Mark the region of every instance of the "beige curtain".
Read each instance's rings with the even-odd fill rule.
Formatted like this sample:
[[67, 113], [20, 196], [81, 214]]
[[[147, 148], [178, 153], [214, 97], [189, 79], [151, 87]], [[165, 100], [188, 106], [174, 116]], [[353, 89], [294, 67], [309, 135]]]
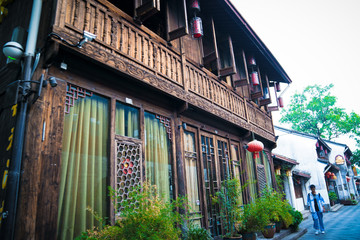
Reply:
[[115, 129], [115, 133], [124, 136], [136, 138], [139, 138], [139, 110], [133, 107], [128, 106], [118, 102], [116, 104]]
[[195, 138], [194, 133], [188, 132], [184, 132], [184, 139], [185, 161], [185, 168], [186, 180], [187, 194], [191, 209], [191, 212], [199, 212], [200, 210], [199, 201], [200, 201], [199, 197], [198, 184], [197, 165], [196, 167], [197, 161], [197, 155], [195, 145]]
[[88, 206], [103, 217], [107, 216], [107, 198], [106, 190], [107, 186], [108, 158], [108, 150], [107, 146], [108, 140], [108, 101], [101, 97], [94, 95], [92, 97], [80, 98], [76, 100], [69, 114], [65, 114], [61, 163], [61, 177], [59, 198], [58, 221], [58, 239], [72, 239], [81, 234], [81, 232], [96, 226], [100, 227], [100, 224], [94, 219], [93, 215], [86, 210]]
[[247, 168], [247, 172], [249, 184], [250, 196], [251, 200], [254, 200], [257, 196], [256, 176], [255, 173], [255, 162], [251, 153], [247, 151], [246, 154]]
[[170, 151], [171, 153], [170, 145], [166, 129], [164, 126], [153, 114], [145, 112], [144, 117], [145, 115], [145, 167], [146, 179], [152, 184], [157, 186], [158, 193], [165, 199], [170, 199], [172, 194], [170, 191], [171, 167], [170, 162]]

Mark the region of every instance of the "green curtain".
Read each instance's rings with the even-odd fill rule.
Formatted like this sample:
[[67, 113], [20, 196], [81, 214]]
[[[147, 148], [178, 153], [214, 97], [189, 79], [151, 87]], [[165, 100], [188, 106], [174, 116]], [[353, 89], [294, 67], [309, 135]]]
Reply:
[[246, 154], [247, 167], [247, 171], [249, 184], [250, 196], [251, 200], [254, 200], [257, 196], [257, 191], [255, 167], [255, 162], [253, 158], [252, 153], [248, 152]]
[[199, 198], [197, 170], [197, 155], [195, 145], [195, 137], [194, 133], [190, 132], [184, 132], [184, 137], [185, 165], [186, 182], [188, 201], [189, 199], [189, 204], [191, 208], [191, 212], [198, 212], [200, 211], [200, 207], [198, 203], [200, 201]]
[[271, 169], [269, 160], [268, 156], [265, 151], [263, 151], [264, 161], [264, 165], [266, 173], [267, 183], [268, 187], [273, 187], [272, 183], [271, 174]]
[[116, 105], [115, 130], [116, 134], [123, 136], [131, 137], [135, 138], [139, 138], [139, 110], [133, 107], [125, 105], [121, 103], [117, 102]]
[[[231, 144], [231, 153], [232, 161], [234, 169], [234, 178], [235, 178], [239, 179], [240, 183], [240, 188], [242, 188], [241, 181], [241, 159], [239, 158], [239, 154], [238, 147], [235, 145]], [[243, 205], [243, 200], [242, 193], [239, 198], [239, 202]]]
[[106, 196], [108, 165], [108, 149], [107, 145], [108, 141], [108, 114], [109, 108], [107, 99], [94, 95], [92, 97], [80, 98], [74, 102], [74, 106], [70, 108], [70, 113], [65, 114], [61, 163], [61, 177], [59, 197], [58, 222], [58, 239], [72, 239], [77, 236], [87, 229], [91, 229], [94, 226], [100, 227], [99, 222], [95, 220], [92, 214], [86, 210], [88, 206], [100, 216], [106, 217], [108, 212], [108, 201]]
[[172, 199], [171, 182], [171, 169], [170, 156], [171, 150], [169, 141], [165, 126], [155, 117], [155, 115], [147, 112], [143, 115], [145, 116], [145, 168], [146, 178], [152, 185], [156, 185], [159, 194], [165, 199]]

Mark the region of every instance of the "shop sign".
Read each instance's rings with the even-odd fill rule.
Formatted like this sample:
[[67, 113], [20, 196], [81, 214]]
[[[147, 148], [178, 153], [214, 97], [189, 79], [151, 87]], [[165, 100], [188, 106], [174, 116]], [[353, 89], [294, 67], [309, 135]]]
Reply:
[[338, 165], [343, 165], [345, 162], [344, 158], [342, 157], [344, 156], [338, 155], [335, 157], [335, 163]]

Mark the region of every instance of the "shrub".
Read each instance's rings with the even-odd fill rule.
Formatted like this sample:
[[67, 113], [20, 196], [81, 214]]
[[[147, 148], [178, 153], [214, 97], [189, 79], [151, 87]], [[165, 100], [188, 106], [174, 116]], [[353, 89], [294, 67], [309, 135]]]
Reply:
[[335, 192], [331, 192], [330, 191], [329, 196], [330, 201], [336, 201], [338, 198]]
[[266, 210], [265, 212], [266, 205], [265, 203], [258, 198], [259, 199], [256, 199], [252, 202], [244, 206], [243, 213], [241, 217], [240, 232], [243, 233], [252, 233], [260, 231], [262, 231], [264, 227], [270, 223], [269, 216], [268, 217]]
[[184, 240], [211, 240], [213, 239], [209, 231], [203, 228], [197, 224], [190, 222], [188, 228], [187, 228], [183, 237]]
[[156, 190], [156, 187], [144, 182], [142, 189], [139, 187], [129, 194], [129, 198], [120, 203], [122, 208], [119, 219], [114, 226], [106, 225], [103, 230], [96, 230], [98, 229], [89, 230], [81, 235], [80, 239], [114, 239], [137, 240], [147, 239], [148, 240], [166, 240], [179, 239], [181, 231], [175, 226], [182, 221], [181, 216], [176, 210], [178, 208], [186, 208], [186, 203], [185, 198], [179, 198], [171, 202], [161, 199]]
[[291, 209], [290, 213], [291, 215], [293, 220], [291, 225], [290, 226], [291, 230], [293, 231], [297, 231], [299, 228], [300, 223], [302, 222], [303, 218], [302, 214], [298, 211], [293, 209]]

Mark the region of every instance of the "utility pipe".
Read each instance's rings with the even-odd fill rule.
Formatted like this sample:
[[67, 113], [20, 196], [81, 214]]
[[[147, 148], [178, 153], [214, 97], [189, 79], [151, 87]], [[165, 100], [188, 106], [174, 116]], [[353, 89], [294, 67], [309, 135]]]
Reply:
[[28, 108], [27, 97], [31, 86], [30, 84], [32, 68], [32, 58], [34, 57], [39, 27], [42, 5], [42, 0], [34, 0], [33, 3], [28, 35], [24, 58], [24, 70], [23, 74], [24, 80], [22, 84], [23, 89], [19, 103], [20, 107], [15, 129], [12, 158], [8, 178], [8, 187], [6, 197], [6, 206], [7, 216], [4, 220], [3, 224], [2, 235], [3, 239], [14, 239], [17, 205], [19, 189], [21, 165], [22, 159], [26, 122], [27, 106]]

